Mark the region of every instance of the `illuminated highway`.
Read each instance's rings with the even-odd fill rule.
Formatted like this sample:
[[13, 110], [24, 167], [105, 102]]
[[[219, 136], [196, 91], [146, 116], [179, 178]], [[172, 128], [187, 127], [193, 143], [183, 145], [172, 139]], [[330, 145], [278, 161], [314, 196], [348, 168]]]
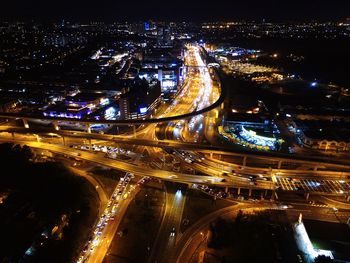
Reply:
[[[169, 181], [177, 182], [203, 184], [211, 184], [221, 186], [251, 188], [270, 189], [274, 189], [281, 186], [276, 179], [282, 178], [291, 178], [295, 180], [311, 180], [316, 182], [309, 184], [309, 191], [317, 193], [322, 193], [317, 187], [317, 182], [322, 177], [326, 180], [343, 182], [342, 185], [346, 186], [349, 181], [349, 172], [300, 170], [294, 169], [289, 170], [283, 169], [272, 169], [255, 167], [251, 167], [232, 164], [212, 162], [210, 159], [206, 159], [201, 162], [194, 162], [190, 165], [203, 172], [212, 174], [214, 176], [189, 175], [176, 172], [161, 170], [156, 170], [142, 163], [135, 164], [108, 159], [101, 155], [95, 153], [80, 151], [73, 151], [72, 148], [62, 146], [60, 142], [56, 145], [55, 138], [48, 143], [37, 142], [32, 135], [32, 140], [28, 140], [27, 136], [23, 135], [15, 140], [18, 143], [24, 143], [31, 147], [44, 149], [63, 154], [68, 154], [73, 157], [83, 159], [121, 170], [127, 171], [146, 176], [150, 176]], [[332, 193], [340, 195], [348, 194], [345, 187], [337, 188], [334, 192], [328, 191], [325, 193]], [[250, 175], [259, 175], [255, 184], [248, 179]], [[12, 141], [10, 136], [7, 140], [3, 137], [1, 138], [6, 141]], [[284, 190], [293, 190], [286, 188], [281, 188]], [[227, 175], [221, 175], [225, 171]], [[275, 178], [274, 183], [270, 180]], [[57, 137], [56, 140], [61, 141]], [[225, 182], [221, 181], [225, 178]]]
[[[90, 161], [101, 165], [138, 175], [154, 177], [166, 181], [189, 184], [211, 185], [235, 188], [280, 190], [289, 191], [303, 191], [307, 193], [342, 195], [350, 195], [350, 163], [345, 161], [341, 164], [321, 162], [312, 158], [298, 159], [280, 155], [271, 156], [252, 153], [238, 153], [224, 146], [215, 146], [217, 141], [217, 125], [220, 121], [220, 99], [222, 95], [220, 83], [214, 80], [209, 69], [205, 64], [201, 56], [199, 47], [194, 45], [188, 45], [185, 61], [188, 67], [187, 77], [185, 83], [175, 99], [164, 111], [158, 110], [153, 116], [152, 120], [121, 121], [120, 124], [143, 124], [132, 133], [121, 135], [95, 134], [87, 132], [63, 130], [56, 127], [53, 137], [44, 142], [42, 133], [47, 133], [47, 128], [19, 128], [6, 124], [0, 127], [2, 140], [25, 144], [30, 147], [42, 149], [84, 160]], [[165, 213], [155, 244], [152, 248], [150, 261], [165, 262], [161, 259], [170, 257], [170, 251], [176, 246], [180, 236], [178, 232], [181, 220], [186, 198], [180, 190], [173, 189], [167, 193]], [[84, 140], [89, 140], [89, 148], [94, 143], [102, 145], [110, 144], [125, 145], [130, 148], [136, 146], [137, 151], [140, 155], [146, 151], [152, 160], [159, 159], [170, 149], [174, 150], [172, 157], [183, 165], [206, 175], [198, 175], [175, 172], [163, 167], [156, 169], [147, 162], [138, 159], [132, 162], [108, 159], [105, 155], [90, 151], [82, 151], [68, 146], [74, 144], [85, 144]], [[109, 222], [106, 227], [97, 231], [79, 261], [93, 263], [102, 262], [110, 244], [129, 203], [138, 190], [134, 190], [127, 199], [118, 199], [118, 213], [113, 222]], [[238, 162], [222, 161], [212, 155], [225, 155], [239, 160]], [[106, 208], [104, 217], [109, 219], [111, 211]], [[77, 120], [77, 122], [93, 123], [93, 121], [83, 121]], [[277, 163], [274, 167], [269, 166], [271, 162]], [[11, 138], [11, 132], [16, 132], [15, 136]], [[251, 160], [247, 166], [247, 158]], [[117, 186], [116, 192], [121, 191]], [[106, 197], [102, 200], [106, 203]], [[324, 168], [318, 170], [320, 166]], [[178, 255], [177, 259], [182, 257]]]
[[[177, 97], [166, 111], [155, 117], [164, 118], [186, 114], [191, 112], [200, 111], [214, 103], [209, 99], [217, 99], [219, 96], [212, 96], [212, 86], [209, 73], [201, 58], [197, 47], [189, 47], [187, 59], [187, 63], [192, 64], [188, 74], [187, 81]], [[178, 232], [182, 216], [182, 211], [185, 204], [185, 199], [180, 192], [176, 190], [175, 194], [167, 195], [166, 212], [157, 240], [159, 240], [152, 251], [156, 259], [162, 258], [162, 255], [167, 256], [175, 243], [177, 235], [170, 236], [170, 230], [174, 229]], [[109, 166], [111, 165], [115, 168], [134, 172], [138, 174], [153, 176], [161, 179], [182, 182], [208, 183], [213, 184], [221, 182], [222, 178], [217, 178], [210, 176], [195, 176], [178, 174], [171, 172], [151, 170], [146, 167], [138, 167], [116, 161], [107, 160], [89, 153], [77, 151], [73, 153], [73, 156], [90, 160], [94, 160]], [[89, 258], [89, 262], [102, 262], [104, 256], [107, 250], [110, 238], [101, 241], [99, 237], [95, 237], [93, 242], [98, 243], [98, 246], [94, 246]], [[158, 128], [156, 124], [150, 124], [130, 136], [123, 136], [128, 139], [134, 137], [141, 139], [156, 140], [155, 133]], [[39, 142], [34, 142], [29, 145], [35, 147], [49, 147], [52, 151], [64, 153], [64, 149], [59, 146], [49, 145], [45, 145]], [[197, 123], [198, 117], [195, 117], [190, 120], [190, 126], [196, 127], [204, 125]], [[237, 185], [247, 185], [246, 180], [238, 178]], [[106, 230], [108, 235], [114, 236], [115, 231], [109, 230], [112, 226], [108, 226]], [[159, 149], [152, 148], [148, 149], [150, 154], [156, 154]], [[200, 121], [203, 121], [203, 116], [198, 114]], [[102, 231], [101, 236], [106, 235]], [[91, 249], [89, 245], [88, 249]]]
[[87, 244], [85, 249], [83, 250], [78, 262], [86, 262], [93, 263], [102, 262], [108, 250], [110, 245], [123, 217], [126, 212], [128, 206], [131, 201], [135, 196], [139, 190], [138, 187], [128, 185], [129, 181], [131, 178], [131, 174], [127, 174], [121, 178], [112, 195], [104, 212], [101, 216], [95, 229], [90, 241]]
[[[235, 151], [229, 148], [207, 145], [170, 140], [154, 141], [138, 138], [132, 138], [131, 135], [127, 136], [123, 136], [100, 134], [93, 134], [85, 132], [59, 130], [53, 133], [57, 134], [65, 138], [78, 139], [84, 140], [87, 139], [125, 144], [126, 145], [138, 145], [161, 148], [174, 148], [199, 152], [208, 155], [213, 155], [211, 154], [235, 157], [242, 157], [246, 156], [251, 159], [255, 159], [256, 165], [254, 165], [261, 168], [264, 166], [259, 166], [259, 162], [262, 164], [281, 161], [287, 163], [309, 165], [313, 167], [325, 167], [330, 170], [335, 169], [342, 171], [350, 171], [350, 163], [347, 159], [337, 160], [326, 158], [322, 158], [310, 156], [294, 156], [275, 153], [266, 153], [262, 154], [257, 152], [247, 152]], [[3, 137], [10, 137], [12, 132], [16, 136], [20, 136], [20, 134], [28, 134], [28, 129], [20, 128], [9, 126], [0, 126], [0, 130]], [[152, 125], [150, 125], [141, 131], [138, 136], [150, 137], [154, 136]], [[39, 128], [41, 129], [31, 129], [32, 134], [38, 134], [38, 136], [48, 134], [52, 134], [53, 130], [51, 129]], [[231, 165], [227, 162], [220, 162], [226, 165]], [[220, 163], [218, 159], [214, 162]], [[60, 143], [62, 143], [62, 138], [60, 138]], [[314, 171], [310, 171], [311, 175]]]
[[62, 146], [32, 141], [23, 141], [17, 140], [16, 142], [28, 145], [30, 147], [43, 149], [64, 155], [67, 155], [75, 158], [89, 161], [103, 165], [111, 168], [120, 170], [125, 171], [129, 171], [136, 174], [146, 176], [157, 178], [162, 180], [175, 182], [186, 183], [208, 184], [221, 185], [226, 185], [223, 183], [221, 183], [222, 178], [209, 176], [198, 176], [173, 172], [162, 170], [156, 170], [143, 165], [138, 165], [120, 161], [108, 159], [95, 153], [88, 152], [77, 150], [72, 150], [71, 148]]
[[[259, 175], [263, 180], [270, 180], [274, 175], [277, 180], [275, 187], [280, 187], [284, 190], [288, 190], [297, 189], [297, 187], [292, 188], [284, 187], [283, 180], [290, 178], [302, 180], [312, 180], [312, 183], [306, 181], [307, 185], [303, 189], [313, 192], [321, 193], [348, 194], [346, 183], [349, 181], [349, 166], [345, 165], [340, 165], [310, 161], [294, 160], [287, 158], [282, 158], [278, 157], [272, 158], [262, 156], [246, 155], [255, 162], [250, 161], [249, 165], [242, 165], [242, 159], [238, 158], [237, 161], [231, 161], [231, 163], [221, 161], [217, 159], [213, 159], [207, 154], [204, 160], [201, 156], [191, 152], [193, 161], [190, 166], [195, 169], [211, 176], [228, 179], [225, 185], [240, 187], [256, 187], [254, 186], [249, 186], [249, 182], [246, 177]], [[63, 142], [61, 137], [54, 136], [50, 139], [43, 137], [42, 139], [38, 134], [36, 137], [32, 134], [24, 135], [16, 134], [15, 140], [33, 140], [46, 141], [50, 143], [61, 145]], [[333, 188], [326, 187], [327, 191], [320, 191], [321, 187], [317, 188], [318, 184], [323, 182], [317, 182], [322, 178], [323, 180], [340, 181], [345, 181], [344, 187], [335, 187], [333, 191], [328, 191]], [[62, 134], [66, 134], [65, 139], [66, 142], [74, 142], [77, 144], [81, 144], [86, 133], [71, 135], [69, 137], [70, 132], [57, 131]], [[271, 163], [271, 161], [280, 162], [286, 162], [290, 167], [282, 165], [280, 168], [276, 167], [271, 168], [264, 163]], [[220, 151], [200, 150], [195, 150], [205, 153], [228, 154], [239, 157], [239, 154], [228, 153]], [[139, 133], [145, 136], [154, 136], [153, 129], [148, 127]], [[271, 189], [271, 183], [258, 180], [256, 186]], [[148, 151], [155, 157], [159, 156], [160, 150], [154, 147], [147, 147]], [[186, 145], [186, 143], [171, 141], [166, 141], [167, 149], [173, 145]], [[11, 142], [11, 134], [2, 133], [2, 139], [8, 138]], [[100, 140], [95, 140], [97, 144], [105, 144]], [[322, 167], [322, 169], [315, 170], [314, 167]], [[168, 180], [174, 180], [177, 178], [168, 178]], [[127, 139], [123, 139], [122, 142], [127, 142]], [[223, 177], [224, 174], [230, 178]], [[180, 157], [180, 161], [185, 162]], [[155, 143], [149, 145], [158, 145]], [[124, 165], [123, 169], [127, 169]], [[203, 179], [201, 183], [205, 183]]]
[[176, 243], [180, 236], [180, 228], [184, 206], [186, 201], [186, 197], [182, 191], [178, 189], [173, 186], [168, 186], [166, 196], [166, 205], [163, 218], [154, 244], [152, 248], [150, 256], [148, 262], [156, 262], [160, 263], [162, 262], [166, 263]]
[[[212, 104], [209, 98], [217, 100], [218, 96], [212, 96], [212, 89], [211, 78], [207, 69], [199, 54], [197, 47], [189, 47], [186, 59], [188, 63], [195, 67], [201, 67], [197, 70], [190, 69], [189, 75], [186, 83], [176, 98], [165, 112], [155, 117], [160, 118], [176, 116], [204, 109]], [[164, 259], [169, 257], [178, 237], [179, 230], [182, 217], [182, 213], [185, 203], [185, 197], [179, 189], [172, 189], [167, 193], [165, 214], [160, 227], [156, 241], [151, 252], [150, 262], [153, 260], [160, 262]], [[155, 133], [159, 130], [159, 126], [155, 124], [149, 124], [148, 126], [132, 135], [132, 137], [144, 139], [156, 140]], [[189, 121], [189, 126], [192, 127], [198, 126], [198, 117], [203, 122], [203, 115], [197, 115]], [[178, 179], [182, 180], [183, 176], [176, 175], [172, 174], [166, 178], [174, 180]], [[151, 148], [147, 151], [154, 156], [159, 150], [159, 149]], [[205, 178], [205, 182], [215, 181], [215, 177]], [[94, 260], [93, 262], [101, 262], [101, 260]], [[204, 136], [196, 133], [195, 136]], [[166, 126], [171, 127], [172, 122]], [[201, 122], [199, 126], [204, 126]], [[190, 138], [194, 135], [190, 133]], [[218, 183], [222, 180], [218, 178]], [[243, 181], [242, 184], [247, 183]], [[201, 175], [200, 180], [203, 178]]]

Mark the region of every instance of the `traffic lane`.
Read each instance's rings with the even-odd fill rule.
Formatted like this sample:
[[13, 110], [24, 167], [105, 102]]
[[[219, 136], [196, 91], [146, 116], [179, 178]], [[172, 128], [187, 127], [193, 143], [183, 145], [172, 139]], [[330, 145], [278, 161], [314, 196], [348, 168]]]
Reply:
[[[167, 239], [169, 236], [164, 235], [167, 231], [168, 224], [171, 212], [172, 207], [171, 207], [175, 197], [173, 193], [172, 188], [168, 186], [165, 191], [166, 195], [165, 210], [163, 216], [153, 247], [151, 248], [151, 252], [150, 256], [148, 260], [149, 263], [152, 263], [157, 261], [157, 259], [161, 259], [161, 256], [163, 251], [162, 247], [167, 243]], [[169, 234], [170, 236], [170, 231]]]
[[123, 218], [130, 203], [136, 194], [138, 192], [136, 191], [132, 195], [125, 200], [121, 201], [120, 205], [120, 209], [119, 209], [114, 221], [112, 221], [113, 223], [109, 225], [108, 226], [103, 236], [103, 240], [100, 245], [96, 249], [94, 255], [88, 259], [87, 263], [101, 263], [106, 255], [110, 246], [111, 242], [113, 239]]
[[[82, 139], [96, 139], [110, 141], [110, 140], [121, 143], [130, 144], [138, 144], [146, 146], [161, 147], [171, 147], [192, 150], [206, 154], [213, 154], [235, 156], [241, 158], [243, 153], [236, 153], [232, 152], [232, 149], [223, 151], [222, 147], [181, 142], [177, 141], [152, 141], [144, 139], [129, 138], [129, 137], [114, 135], [91, 134], [86, 132], [68, 131], [59, 130], [54, 132], [62, 136], [76, 137]], [[339, 178], [345, 178], [350, 175], [349, 169], [349, 165], [341, 164], [324, 163], [325, 161], [321, 164], [323, 164], [330, 168], [335, 169], [326, 171], [320, 170], [315, 171], [313, 170], [293, 170], [293, 173], [298, 174], [308, 174], [311, 176], [325, 175], [323, 176], [333, 176]], [[319, 166], [321, 161], [316, 162], [307, 160], [289, 159], [284, 159], [280, 157], [271, 157], [256, 156], [251, 153], [244, 153], [245, 156], [258, 160], [261, 160], [254, 162], [257, 166], [258, 165], [264, 162], [273, 160], [275, 162], [281, 161], [286, 162], [294, 162], [300, 164], [306, 164]], [[19, 132], [28, 133], [27, 129], [23, 128], [12, 130], [10, 127], [6, 128], [0, 127], [3, 132]], [[247, 167], [244, 169], [257, 169], [266, 171], [271, 169], [265, 167]], [[285, 169], [272, 169], [274, 172], [282, 174], [289, 172]], [[16, 136], [25, 136], [23, 135], [16, 134]], [[11, 134], [7, 134], [8, 137], [11, 137]], [[231, 163], [227, 163], [228, 167]], [[268, 160], [263, 160], [268, 158]]]
[[79, 159], [83, 159], [117, 169], [131, 172], [137, 174], [154, 177], [164, 180], [169, 181], [178, 182], [206, 184], [214, 184], [223, 185], [219, 182], [223, 179], [221, 178], [217, 178], [210, 176], [201, 176], [189, 175], [173, 172], [162, 170], [157, 170], [139, 166], [134, 164], [126, 163], [120, 161], [108, 159], [104, 157], [99, 156], [95, 153], [86, 152], [78, 150], [72, 151], [72, 149], [67, 147], [56, 145], [37, 142], [28, 141], [22, 140], [24, 141], [17, 141], [27, 145], [30, 147], [44, 149], [55, 152], [71, 156]]
[[[177, 176], [176, 173], [169, 172], [158, 170], [159, 173], [155, 173], [154, 171], [150, 171], [146, 174], [144, 170], [138, 167], [134, 166], [133, 167], [125, 163], [120, 164], [120, 161], [118, 166], [112, 166], [117, 169], [122, 169], [126, 170], [131, 169], [131, 171], [143, 174], [150, 176], [157, 177], [164, 180], [183, 182], [197, 183], [204, 184], [214, 184], [224, 186], [240, 187], [255, 188], [272, 189], [275, 187], [271, 186], [269, 182], [263, 183], [265, 182], [258, 182], [253, 186], [249, 184], [240, 184], [239, 179], [232, 179], [228, 180], [227, 183], [219, 183], [216, 181], [212, 181], [213, 178], [210, 178], [202, 176], [201, 177], [195, 176], [183, 175]], [[111, 163], [100, 158], [99, 160], [97, 156], [93, 156], [93, 158], [88, 158], [88, 160], [96, 162], [97, 160], [100, 164], [102, 161], [104, 165], [111, 166]], [[46, 148], [52, 151], [54, 146], [50, 143], [50, 148]], [[61, 148], [60, 150], [61, 154], [63, 151]], [[114, 161], [116, 165], [119, 162]], [[87, 158], [85, 155], [81, 157]], [[213, 180], [218, 180], [218, 178]]]
[[166, 240], [164, 249], [161, 258], [158, 257], [157, 260], [162, 259], [167, 259], [176, 243], [176, 240], [179, 238], [180, 234], [180, 226], [182, 218], [183, 211], [186, 199], [184, 195], [181, 192], [181, 190], [176, 190], [176, 191], [171, 208], [170, 213], [169, 219], [167, 224], [167, 228], [163, 234]]

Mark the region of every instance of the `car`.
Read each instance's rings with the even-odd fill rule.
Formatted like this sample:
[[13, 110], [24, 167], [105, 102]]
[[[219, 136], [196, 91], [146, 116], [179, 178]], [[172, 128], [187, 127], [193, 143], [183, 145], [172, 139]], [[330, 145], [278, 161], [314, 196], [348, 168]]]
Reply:
[[194, 163], [192, 162], [194, 161], [189, 158], [185, 158], [185, 161], [188, 163]]
[[173, 236], [171, 237], [175, 236], [176, 229], [174, 228], [176, 227], [173, 227], [170, 233], [170, 236]]
[[88, 250], [89, 246], [89, 245], [86, 245], [83, 250], [82, 252], [85, 254]]

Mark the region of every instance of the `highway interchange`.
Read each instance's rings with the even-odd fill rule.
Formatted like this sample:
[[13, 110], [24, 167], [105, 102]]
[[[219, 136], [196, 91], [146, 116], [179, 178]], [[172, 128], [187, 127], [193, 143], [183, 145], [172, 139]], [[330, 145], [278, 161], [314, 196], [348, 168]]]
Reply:
[[[186, 81], [175, 99], [165, 111], [160, 111], [153, 113], [153, 119], [161, 119], [174, 118], [167, 122], [144, 123], [132, 132], [120, 135], [97, 134], [81, 131], [71, 131], [64, 129], [53, 129], [52, 133], [56, 135], [49, 138], [42, 135], [48, 133], [47, 128], [35, 128], [24, 129], [6, 122], [0, 128], [2, 141], [10, 141], [27, 145], [33, 148], [45, 150], [131, 173], [140, 176], [146, 176], [177, 183], [219, 186], [225, 188], [266, 189], [274, 191], [279, 188], [286, 191], [301, 191], [323, 195], [349, 195], [350, 185], [350, 164], [345, 162], [340, 164], [328, 162], [321, 163], [310, 159], [304, 160], [288, 158], [282, 156], [268, 157], [246, 153], [236, 153], [228, 151], [222, 146], [216, 147], [218, 138], [217, 127], [221, 120], [222, 108], [220, 103], [209, 111], [204, 111], [219, 101], [221, 95], [220, 82], [212, 76], [200, 53], [200, 48], [195, 45], [188, 45], [185, 61], [188, 69]], [[171, 253], [174, 247], [176, 257], [170, 262], [187, 262], [179, 259], [184, 255], [183, 249], [188, 249], [189, 232], [182, 236], [178, 232], [186, 199], [181, 191], [170, 186], [166, 193], [166, 205], [165, 212], [156, 241], [152, 249], [149, 262], [167, 262], [160, 259], [175, 257]], [[172, 166], [167, 167], [159, 163], [160, 168], [156, 169], [140, 158], [136, 159], [131, 162], [106, 158], [105, 154], [93, 152], [91, 146], [95, 144], [129, 148], [141, 154], [145, 153], [157, 161], [170, 155], [175, 161], [201, 174], [194, 174], [174, 171]], [[127, 209], [129, 203], [137, 193], [137, 188], [129, 195], [119, 203], [118, 217], [106, 227], [101, 235], [102, 240], [100, 245], [95, 249], [91, 250], [88, 257], [79, 258], [79, 262], [102, 262], [120, 222]], [[264, 208], [275, 207], [275, 204], [237, 204], [245, 208], [259, 207]], [[197, 228], [191, 228], [193, 238], [206, 229], [202, 226]], [[233, 158], [234, 162], [221, 161], [217, 156], [226, 155]], [[89, 150], [81, 150], [70, 147], [72, 145], [83, 145], [89, 145]], [[175, 236], [168, 236], [174, 227], [176, 232]], [[182, 115], [187, 115], [185, 119], [176, 119]], [[109, 203], [104, 196], [105, 207]], [[231, 208], [230, 213], [235, 213], [236, 209]], [[192, 112], [202, 112], [192, 116]], [[271, 161], [275, 163], [275, 167], [271, 167]]]

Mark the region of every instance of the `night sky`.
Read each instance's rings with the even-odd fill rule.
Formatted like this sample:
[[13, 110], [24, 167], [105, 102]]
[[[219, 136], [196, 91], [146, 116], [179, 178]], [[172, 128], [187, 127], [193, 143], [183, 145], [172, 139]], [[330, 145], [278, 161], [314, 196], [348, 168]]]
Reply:
[[[206, 21], [222, 19], [227, 20], [243, 19], [252, 20], [260, 20], [264, 18], [268, 21], [280, 21], [303, 20], [319, 19], [320, 20], [334, 20], [338, 21], [350, 16], [350, 1], [348, 0], [278, 0], [242, 0], [238, 1], [234, 0], [186, 0], [172, 0], [168, 1], [152, 0], [81, 0], [8, 0], [1, 1], [0, 10], [0, 18], [5, 19], [30, 19], [55, 20], [59, 19], [88, 20], [100, 20], [107, 21], [130, 20], [135, 21], [149, 19], [200, 21]], [[208, 2], [211, 4], [198, 4]]]

